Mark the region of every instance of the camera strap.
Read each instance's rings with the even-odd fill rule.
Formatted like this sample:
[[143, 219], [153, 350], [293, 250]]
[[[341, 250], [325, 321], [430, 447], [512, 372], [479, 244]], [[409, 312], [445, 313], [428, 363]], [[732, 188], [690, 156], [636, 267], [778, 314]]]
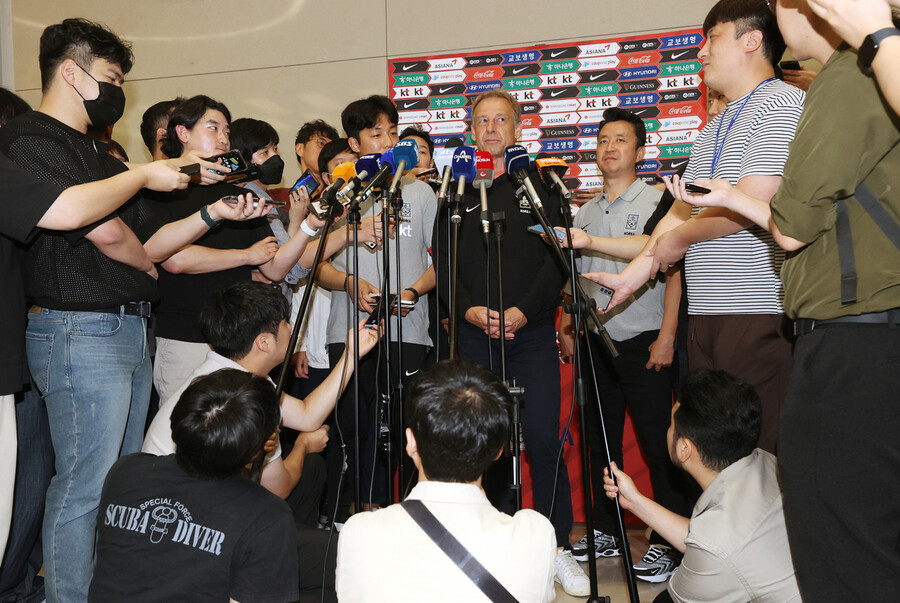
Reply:
[[493, 603], [517, 603], [516, 599], [446, 528], [420, 500], [408, 499], [399, 504], [429, 537]]

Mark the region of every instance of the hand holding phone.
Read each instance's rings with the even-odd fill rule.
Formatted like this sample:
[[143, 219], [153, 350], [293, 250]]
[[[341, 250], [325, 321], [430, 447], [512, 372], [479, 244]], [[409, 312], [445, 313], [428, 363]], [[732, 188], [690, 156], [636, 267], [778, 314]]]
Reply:
[[711, 191], [711, 189], [690, 183], [685, 183], [685, 189], [690, 192], [698, 194], [709, 194]]
[[[542, 225], [537, 224], [529, 227], [528, 230], [529, 232], [540, 235], [545, 234], [550, 237], [550, 234], [546, 231]], [[562, 242], [565, 238], [564, 234], [554, 228], [553, 231], [558, 241]]]

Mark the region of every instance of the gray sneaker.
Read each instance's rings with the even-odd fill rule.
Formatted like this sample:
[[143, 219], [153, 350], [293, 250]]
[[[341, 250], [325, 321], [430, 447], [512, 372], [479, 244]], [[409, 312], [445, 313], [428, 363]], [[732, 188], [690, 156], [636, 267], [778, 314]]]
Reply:
[[[618, 538], [595, 529], [594, 534], [595, 547], [594, 552], [594, 558], [619, 556], [622, 554], [621, 549], [621, 544]], [[588, 538], [587, 534], [571, 547], [573, 556], [576, 561], [583, 562], [588, 560]]]
[[680, 564], [683, 556], [680, 552], [673, 548], [665, 545], [651, 545], [641, 560], [633, 566], [637, 578], [646, 582], [657, 583], [663, 582], [671, 576]]

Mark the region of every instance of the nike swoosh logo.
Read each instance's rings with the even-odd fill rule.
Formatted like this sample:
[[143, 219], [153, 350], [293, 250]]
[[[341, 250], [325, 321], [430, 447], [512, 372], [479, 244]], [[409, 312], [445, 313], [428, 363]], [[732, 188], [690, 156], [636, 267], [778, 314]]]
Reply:
[[678, 163], [674, 163], [670, 166], [674, 169], [678, 168], [683, 165], [687, 163], [688, 160], [683, 161]]
[[407, 71], [415, 66], [414, 64], [410, 65], [404, 66], [402, 68], [403, 71]]
[[677, 53], [673, 53], [671, 56], [672, 59], [676, 59], [682, 56], [688, 52], [686, 49], [685, 51], [684, 51]]
[[564, 90], [558, 90], [560, 91], [555, 91], [551, 92], [551, 98], [555, 97], [564, 92], [566, 91]]
[[646, 111], [646, 109], [641, 109], [631, 112], [635, 115], [640, 115]]
[[519, 68], [513, 68], [512, 72], [514, 76], [515, 75], [527, 69], [527, 67], [523, 67]]
[[418, 368], [416, 371], [411, 371], [413, 372], [408, 371], [404, 371], [406, 377], [414, 375], [419, 372]]
[[448, 87], [446, 88], [441, 88], [439, 89], [439, 93], [444, 93], [453, 89], [452, 87]]
[[476, 210], [480, 208], [480, 205], [469, 208], [466, 208], [466, 212], [468, 213]]
[[604, 74], [594, 74], [589, 77], [589, 81], [594, 81], [604, 76], [602, 75]]
[[562, 51], [555, 52], [551, 52], [551, 58], [554, 58], [563, 54], [567, 51], [566, 50], [562, 50]]
[[405, 109], [416, 106], [415, 105], [415, 103], [404, 103], [403, 106], [404, 110]]

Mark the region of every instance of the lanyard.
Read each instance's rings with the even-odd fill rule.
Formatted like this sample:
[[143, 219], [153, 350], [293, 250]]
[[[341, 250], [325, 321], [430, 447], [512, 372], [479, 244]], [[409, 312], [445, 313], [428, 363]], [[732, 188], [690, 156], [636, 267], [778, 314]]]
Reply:
[[717, 128], [714, 146], [714, 150], [712, 162], [710, 170], [710, 178], [714, 178], [716, 169], [728, 135], [745, 105], [759, 88], [765, 84], [776, 79], [773, 77], [760, 82], [743, 101], [733, 116], [729, 123], [720, 146], [719, 141], [722, 124], [728, 109], [727, 108], [721, 117], [720, 122]]

